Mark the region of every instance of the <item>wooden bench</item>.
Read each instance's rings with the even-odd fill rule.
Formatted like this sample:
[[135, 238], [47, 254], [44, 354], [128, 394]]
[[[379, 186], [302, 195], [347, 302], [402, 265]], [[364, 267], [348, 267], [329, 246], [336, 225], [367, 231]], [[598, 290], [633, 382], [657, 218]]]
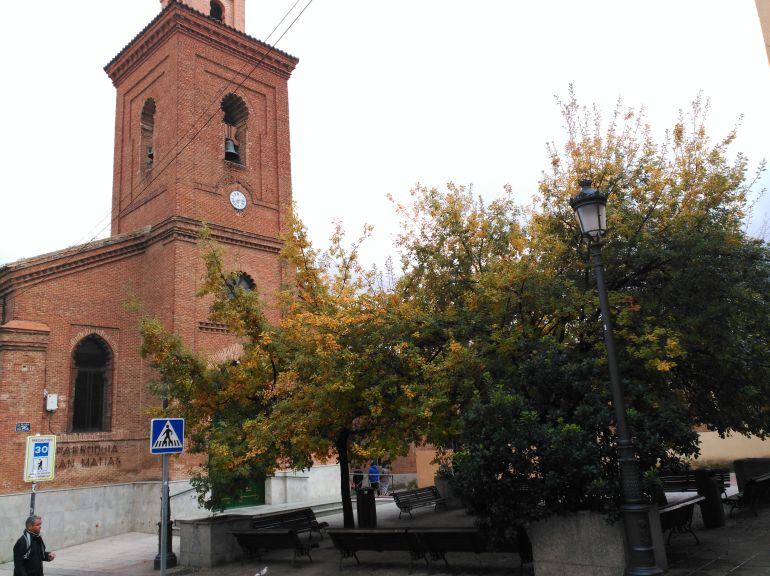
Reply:
[[328, 522], [318, 522], [312, 509], [310, 508], [303, 508], [259, 516], [252, 517], [251, 528], [255, 530], [272, 529], [290, 529], [298, 533], [302, 533], [307, 532], [311, 536], [313, 531], [317, 532], [323, 537], [322, 530], [328, 527]]
[[435, 486], [430, 487], [394, 492], [393, 495], [394, 500], [399, 509], [399, 520], [403, 512], [408, 512], [412, 518], [411, 510], [415, 508], [426, 506], [433, 505], [435, 510], [440, 506], [446, 505], [446, 501], [439, 493]]
[[757, 508], [770, 493], [770, 472], [750, 478], [744, 487], [743, 491], [729, 497], [723, 499], [724, 503], [730, 506], [730, 517], [732, 517], [735, 508], [747, 508], [751, 509], [755, 516], [758, 515]]
[[[472, 552], [476, 554], [495, 551], [489, 548], [487, 541], [476, 528], [431, 528], [413, 529], [331, 529], [327, 531], [334, 545], [340, 552], [340, 571], [342, 567], [344, 558], [353, 557], [360, 563], [357, 553], [361, 551], [404, 551], [410, 554], [410, 574], [415, 560], [424, 560], [429, 569], [433, 561], [443, 560], [448, 569], [449, 565], [446, 556], [450, 552]], [[523, 572], [523, 564], [532, 560], [531, 553], [531, 546], [516, 541], [498, 552], [518, 553], [520, 557], [520, 567]]]
[[700, 544], [699, 539], [692, 529], [692, 522], [694, 505], [706, 500], [704, 496], [696, 496], [682, 501], [664, 505], [658, 508], [660, 519], [663, 534], [669, 533], [667, 544], [669, 544], [673, 533], [690, 533], [695, 539], [697, 544]]
[[292, 566], [298, 556], [307, 556], [312, 563], [310, 550], [319, 544], [300, 538], [296, 531], [289, 529], [259, 529], [261, 530], [231, 531], [229, 533], [235, 537], [247, 557], [261, 557], [260, 550], [293, 549]]
[[344, 558], [353, 557], [360, 566], [360, 561], [357, 554], [360, 551], [405, 551], [410, 553], [410, 574], [412, 570], [414, 561], [422, 559], [429, 564], [424, 551], [417, 539], [410, 535], [406, 529], [328, 529], [328, 533], [334, 545], [340, 552], [340, 571]]
[[437, 560], [443, 560], [447, 568], [450, 568], [445, 554], [452, 552], [472, 552], [476, 554], [487, 552], [496, 552], [517, 553], [520, 557], [520, 570], [523, 574], [523, 563], [532, 561], [532, 555], [531, 546], [525, 536], [516, 542], [511, 542], [501, 550], [490, 550], [487, 539], [475, 528], [420, 528], [418, 529], [408, 529], [408, 533], [414, 537], [427, 555], [431, 563]]
[[[697, 488], [694, 471], [688, 469], [685, 474], [675, 475], [661, 476], [660, 480], [662, 480], [664, 491], [669, 492], [675, 492], [688, 491], [697, 492]], [[731, 486], [730, 473], [729, 469], [712, 469], [711, 477], [715, 479], [718, 487], [723, 494]]]

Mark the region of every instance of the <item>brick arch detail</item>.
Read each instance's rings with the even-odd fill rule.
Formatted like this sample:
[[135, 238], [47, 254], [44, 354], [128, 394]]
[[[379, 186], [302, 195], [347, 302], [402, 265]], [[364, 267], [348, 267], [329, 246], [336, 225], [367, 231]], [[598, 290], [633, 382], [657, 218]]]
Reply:
[[98, 336], [105, 341], [110, 348], [111, 357], [113, 364], [117, 356], [117, 345], [112, 336], [108, 334], [102, 329], [94, 327], [81, 330], [76, 335], [71, 338], [69, 345], [69, 354], [71, 359], [77, 346], [84, 338], [93, 335]]
[[219, 180], [215, 186], [216, 192], [225, 196], [228, 196], [230, 192], [237, 189], [247, 194], [251, 202], [262, 201], [261, 194], [255, 194], [251, 187], [241, 182], [235, 177], [228, 175], [226, 175]]
[[69, 358], [69, 374], [68, 378], [69, 384], [67, 418], [67, 433], [72, 433], [74, 412], [74, 405], [72, 401], [75, 391], [75, 376], [77, 372], [75, 361], [75, 352], [79, 344], [88, 337], [96, 336], [107, 346], [108, 357], [106, 367], [108, 386], [108, 395], [104, 409], [107, 411], [106, 429], [97, 433], [111, 432], [113, 424], [114, 401], [117, 390], [116, 382], [117, 364], [117, 349], [115, 339], [109, 335], [102, 329], [94, 327], [81, 329], [70, 341]]

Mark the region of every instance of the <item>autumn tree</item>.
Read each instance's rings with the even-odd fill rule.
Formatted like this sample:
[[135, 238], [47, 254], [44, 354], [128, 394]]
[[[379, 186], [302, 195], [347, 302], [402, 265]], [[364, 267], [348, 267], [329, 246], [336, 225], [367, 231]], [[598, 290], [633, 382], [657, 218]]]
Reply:
[[513, 518], [528, 519], [579, 509], [613, 510], [619, 491], [614, 428], [598, 301], [587, 258], [569, 201], [584, 178], [610, 193], [607, 209], [609, 230], [604, 255], [629, 416], [642, 466], [650, 472], [685, 461], [699, 453], [694, 426], [703, 425], [722, 434], [733, 432], [766, 435], [770, 421], [770, 255], [767, 245], [746, 235], [742, 226], [750, 184], [745, 157], [729, 154], [734, 132], [713, 143], [706, 129], [708, 106], [699, 98], [659, 144], [639, 111], [617, 108], [606, 123], [596, 110], [580, 107], [572, 94], [561, 106], [567, 133], [564, 149], [550, 146], [551, 168], [543, 176], [534, 205], [524, 212], [507, 197], [486, 204], [462, 187], [451, 186], [444, 192], [418, 187], [412, 207], [400, 207], [407, 223], [401, 241], [406, 270], [399, 286], [406, 299], [431, 312], [434, 337], [425, 353], [436, 365], [446, 401], [442, 414], [452, 425], [441, 424], [434, 437], [450, 429], [460, 434], [460, 451], [453, 457], [457, 484], [472, 509], [503, 539]]
[[200, 489], [221, 485], [229, 495], [237, 495], [244, 484], [233, 481], [272, 473], [278, 468], [309, 468], [314, 462], [336, 457], [340, 466], [340, 488], [345, 526], [353, 527], [353, 514], [348, 477], [350, 460], [404, 454], [411, 442], [420, 442], [430, 417], [434, 399], [421, 350], [414, 343], [420, 336], [420, 315], [392, 291], [377, 270], [366, 270], [358, 263], [358, 248], [370, 231], [349, 246], [340, 225], [336, 229], [327, 252], [314, 250], [301, 223], [295, 219], [281, 255], [294, 281], [280, 293], [281, 321], [276, 327], [266, 324], [257, 292], [231, 291], [232, 279], [225, 271], [222, 252], [214, 247], [207, 251], [207, 274], [200, 293], [213, 296], [211, 320], [225, 324], [243, 342], [244, 351], [237, 365], [208, 366], [152, 321], [144, 321], [145, 354], [152, 359], [179, 410], [192, 420], [194, 447], [208, 454], [207, 465], [196, 478]]
[[237, 337], [243, 349], [237, 357], [217, 362], [195, 353], [153, 317], [142, 317], [140, 324], [143, 339], [142, 354], [156, 370], [158, 376], [152, 385], [154, 393], [169, 400], [167, 414], [185, 418], [190, 452], [204, 455], [203, 463], [192, 471], [191, 483], [196, 489], [200, 503], [210, 509], [221, 509], [227, 501], [237, 501], [256, 483], [261, 482], [285, 461], [303, 461], [303, 455], [287, 452], [292, 447], [277, 447], [270, 438], [256, 436], [255, 421], [269, 414], [277, 378], [277, 357], [273, 342], [275, 328], [265, 320], [261, 296], [258, 292], [244, 289], [237, 281], [237, 272], [226, 273], [223, 263], [225, 254], [204, 232], [203, 249], [206, 273], [198, 292], [199, 296], [213, 298], [209, 317], [212, 321], [227, 326], [229, 332]]
[[283, 375], [285, 390], [265, 425], [309, 454], [335, 454], [340, 463], [341, 489], [345, 526], [353, 526], [348, 476], [350, 454], [362, 458], [384, 455], [395, 456], [405, 453], [410, 442], [418, 442], [431, 415], [434, 396], [425, 373], [426, 363], [414, 341], [420, 336], [421, 316], [383, 283], [380, 275], [374, 270], [364, 270], [358, 262], [357, 249], [364, 237], [346, 249], [343, 232], [339, 226], [332, 237], [330, 250], [324, 256], [313, 250], [303, 227], [295, 225], [294, 238], [285, 251], [285, 257], [297, 274], [296, 291], [287, 292], [285, 315], [281, 327], [281, 341], [291, 361]]

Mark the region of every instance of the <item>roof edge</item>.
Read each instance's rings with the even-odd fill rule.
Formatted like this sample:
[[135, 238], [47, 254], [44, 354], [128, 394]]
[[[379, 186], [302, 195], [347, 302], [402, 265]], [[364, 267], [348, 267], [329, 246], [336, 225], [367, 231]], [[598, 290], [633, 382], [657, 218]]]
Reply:
[[288, 60], [292, 69], [299, 62], [298, 58], [287, 53], [279, 49], [272, 45], [253, 37], [238, 29], [223, 23], [187, 5], [176, 0], [170, 0], [169, 4], [152, 20], [127, 44], [108, 63], [103, 69], [115, 82], [113, 75], [116, 71], [114, 69], [115, 64], [133, 48], [137, 47], [138, 41], [154, 26], [165, 16], [172, 11], [184, 11], [202, 18], [214, 25], [221, 27], [250, 41], [257, 44], [269, 53], [273, 53]]

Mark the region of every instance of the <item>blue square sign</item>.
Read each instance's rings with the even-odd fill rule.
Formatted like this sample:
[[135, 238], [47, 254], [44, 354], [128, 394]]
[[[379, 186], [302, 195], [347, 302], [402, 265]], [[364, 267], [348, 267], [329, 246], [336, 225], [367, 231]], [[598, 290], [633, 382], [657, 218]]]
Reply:
[[151, 454], [160, 454], [179, 453], [183, 452], [184, 438], [184, 419], [180, 418], [160, 418], [151, 420]]

